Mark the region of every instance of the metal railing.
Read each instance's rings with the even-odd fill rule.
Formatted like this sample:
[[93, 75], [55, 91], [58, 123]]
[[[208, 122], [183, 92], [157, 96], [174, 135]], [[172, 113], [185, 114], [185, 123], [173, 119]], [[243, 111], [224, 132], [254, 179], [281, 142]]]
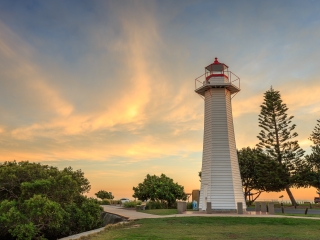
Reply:
[[[240, 77], [239, 77], [232, 72], [227, 70], [222, 73], [227, 76], [228, 80], [228, 82], [237, 87], [240, 89]], [[208, 74], [207, 72], [203, 74], [195, 79], [195, 90], [201, 87], [207, 83], [206, 76], [207, 78]], [[233, 98], [237, 93], [236, 93], [231, 97]], [[203, 77], [203, 81], [201, 81], [202, 79]]]

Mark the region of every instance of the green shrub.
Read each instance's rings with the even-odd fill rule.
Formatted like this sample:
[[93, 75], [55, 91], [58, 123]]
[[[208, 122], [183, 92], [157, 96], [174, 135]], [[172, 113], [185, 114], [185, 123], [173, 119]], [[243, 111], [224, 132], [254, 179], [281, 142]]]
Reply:
[[103, 190], [98, 191], [100, 192], [95, 193], [96, 197], [102, 199], [102, 200], [105, 199], [113, 199], [114, 197], [111, 192], [110, 192]]
[[88, 198], [82, 195], [90, 190], [90, 182], [84, 177], [84, 173], [80, 170], [75, 171], [70, 167], [61, 170], [51, 166], [34, 163], [13, 161], [15, 162], [10, 162], [0, 163], [0, 189], [2, 189], [0, 196], [0, 239], [15, 239], [19, 240], [34, 239], [56, 239], [101, 227], [102, 223], [100, 216], [103, 209], [100, 206], [97, 200]]
[[188, 202], [187, 205], [187, 209], [193, 209], [193, 207], [192, 202]]
[[171, 204], [168, 208], [171, 209], [177, 209], [177, 202], [175, 202]]
[[148, 203], [147, 201], [146, 208], [147, 209], [165, 209], [167, 208], [167, 204], [166, 203], [162, 203], [158, 201], [149, 201]]
[[105, 199], [101, 201], [100, 204], [103, 205], [110, 205], [110, 201]]
[[134, 193], [132, 196], [137, 199], [143, 201], [149, 201], [147, 200], [158, 202], [165, 202], [167, 206], [165, 208], [169, 207], [173, 207], [173, 204], [178, 200], [186, 200], [187, 196], [184, 192], [184, 187], [178, 184], [179, 183], [174, 183], [173, 179], [169, 178], [165, 174], [161, 174], [161, 176], [151, 175], [147, 174], [147, 175], [143, 182], [139, 183], [137, 187], [133, 187]]
[[122, 205], [126, 208], [134, 208], [138, 205], [141, 205], [142, 202], [140, 201], [129, 201], [131, 202], [126, 202]]
[[101, 226], [101, 220], [100, 216], [101, 212], [101, 208], [94, 199], [88, 199], [87, 197], [81, 196], [76, 203], [72, 203], [67, 205], [65, 209], [69, 216], [65, 220], [64, 225], [68, 227], [68, 231], [66, 235], [74, 235], [74, 234], [91, 230]]
[[117, 204], [115, 205], [120, 204], [121, 206], [121, 201], [119, 200], [112, 200], [112, 204]]

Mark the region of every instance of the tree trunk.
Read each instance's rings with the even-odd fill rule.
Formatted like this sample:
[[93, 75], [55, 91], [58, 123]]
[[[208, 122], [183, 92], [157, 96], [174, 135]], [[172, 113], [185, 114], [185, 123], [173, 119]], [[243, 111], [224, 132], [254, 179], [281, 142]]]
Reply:
[[255, 194], [259, 194], [253, 199], [252, 198], [252, 203], [255, 202], [256, 199], [260, 196], [263, 191], [259, 191], [259, 192]]
[[291, 200], [292, 206], [296, 206], [297, 204], [291, 191], [289, 187], [288, 186], [285, 188], [288, 195], [290, 199]]

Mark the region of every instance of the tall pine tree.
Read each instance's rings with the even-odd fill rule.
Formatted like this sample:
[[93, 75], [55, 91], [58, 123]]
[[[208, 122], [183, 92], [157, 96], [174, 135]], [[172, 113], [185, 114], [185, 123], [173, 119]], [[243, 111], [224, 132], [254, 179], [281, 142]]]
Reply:
[[[272, 87], [264, 95], [264, 100], [261, 106], [261, 111], [259, 117], [259, 125], [262, 129], [258, 136], [257, 136], [260, 141], [257, 145], [258, 148], [264, 151], [275, 160], [278, 162], [281, 167], [285, 168], [287, 172], [291, 177], [288, 178], [285, 189], [293, 205], [297, 204], [291, 191], [290, 187], [295, 185], [294, 176], [296, 167], [300, 162], [304, 152], [300, 147], [297, 140], [291, 140], [299, 135], [296, 132], [292, 133], [296, 126], [295, 124], [291, 124], [293, 116], [288, 117], [287, 112], [288, 108], [282, 101], [279, 91], [275, 91]], [[282, 189], [282, 186], [278, 187]]]
[[314, 145], [316, 146], [312, 146], [312, 152], [311, 154], [306, 156], [305, 159], [307, 167], [304, 167], [305, 171], [300, 174], [302, 179], [301, 183], [305, 185], [302, 187], [311, 187], [309, 186], [316, 188], [319, 193], [320, 189], [320, 145]]
[[302, 179], [301, 183], [308, 186], [315, 187], [319, 192], [320, 190], [320, 120], [317, 120], [317, 124], [311, 134], [309, 139], [315, 144], [311, 147], [312, 152], [311, 154], [306, 156], [305, 159], [307, 167], [305, 169], [310, 170], [302, 172], [305, 174], [300, 174]]
[[320, 145], [320, 119], [316, 121], [318, 122], [317, 124], [312, 132], [310, 138], [309, 136], [309, 140], [310, 140], [316, 145]]

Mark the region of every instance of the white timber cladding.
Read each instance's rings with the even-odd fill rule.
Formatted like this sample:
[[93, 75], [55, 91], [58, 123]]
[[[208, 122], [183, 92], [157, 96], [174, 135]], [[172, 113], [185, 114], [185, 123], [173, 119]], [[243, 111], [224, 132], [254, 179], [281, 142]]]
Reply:
[[[212, 209], [221, 210], [233, 210], [237, 209], [237, 202], [242, 202], [244, 207], [246, 206], [243, 193], [236, 148], [232, 112], [230, 91], [225, 88], [211, 88], [205, 92], [205, 106], [204, 129], [203, 151], [201, 185], [199, 205], [199, 209], [206, 210], [206, 202], [211, 202]], [[209, 81], [219, 82], [227, 80], [223, 77], [219, 77], [215, 78], [211, 78]], [[208, 196], [204, 196], [206, 191]]]

